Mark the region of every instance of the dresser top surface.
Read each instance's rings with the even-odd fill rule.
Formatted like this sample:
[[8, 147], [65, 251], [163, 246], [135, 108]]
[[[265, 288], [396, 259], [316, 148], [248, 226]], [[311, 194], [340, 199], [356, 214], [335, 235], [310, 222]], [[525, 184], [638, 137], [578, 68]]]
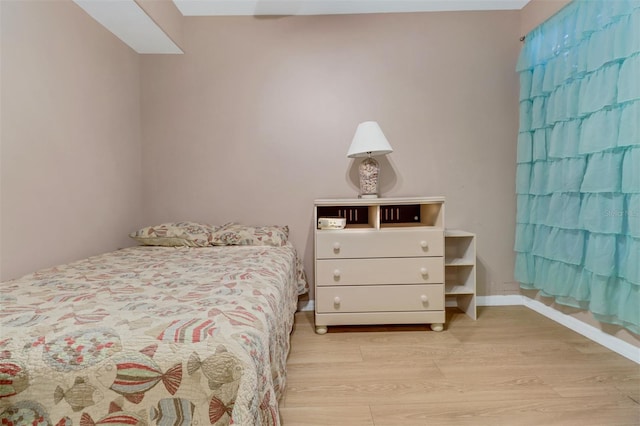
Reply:
[[345, 205], [352, 206], [363, 205], [367, 206], [382, 205], [420, 204], [441, 203], [445, 202], [445, 196], [433, 196], [429, 197], [393, 197], [371, 198], [347, 198], [325, 199], [317, 199], [313, 201], [316, 206], [322, 206]]

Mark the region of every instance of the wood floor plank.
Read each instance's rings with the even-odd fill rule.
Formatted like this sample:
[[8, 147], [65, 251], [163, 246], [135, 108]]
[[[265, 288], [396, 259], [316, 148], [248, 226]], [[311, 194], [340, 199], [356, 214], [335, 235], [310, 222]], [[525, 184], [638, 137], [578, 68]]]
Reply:
[[564, 369], [563, 371], [556, 370], [549, 372], [542, 372], [539, 374], [543, 381], [551, 386], [562, 396], [581, 396], [617, 393], [624, 395], [636, 400], [640, 400], [640, 367], [634, 372], [625, 367], [590, 365], [579, 365]]
[[499, 400], [519, 400], [533, 397], [541, 400], [559, 397], [551, 387], [542, 383], [537, 378], [497, 379], [491, 381], [474, 383], [439, 379], [425, 380], [380, 380], [374, 374], [370, 377], [350, 381], [333, 378], [311, 382], [293, 380], [289, 381], [286, 402], [288, 407], [311, 406], [321, 406], [362, 405], [368, 403], [372, 405], [414, 403], [435, 403], [463, 398], [468, 401]]
[[315, 338], [313, 341], [301, 342], [293, 343], [289, 357], [287, 361], [288, 365], [294, 365], [300, 363], [346, 362], [363, 361], [360, 345], [350, 342], [324, 342]]
[[370, 409], [367, 404], [362, 406], [336, 407], [289, 408], [287, 407], [280, 409], [282, 422], [283, 426], [311, 426], [334, 425], [365, 426], [374, 426], [374, 424]]
[[288, 364], [288, 381], [281, 404], [285, 426], [310, 425], [372, 425], [376, 426], [423, 425], [594, 425], [640, 425], [640, 368], [637, 364], [522, 306], [479, 308], [479, 320], [474, 321], [455, 309], [447, 311], [447, 324], [444, 332], [434, 333], [426, 325], [349, 327], [331, 327], [326, 335], [315, 335], [312, 312], [297, 312]]
[[[357, 381], [369, 378], [377, 380], [407, 380], [445, 378], [441, 372], [433, 362], [423, 360], [417, 361], [409, 359], [400, 359], [398, 360], [387, 360], [371, 362], [364, 361], [358, 362], [342, 362], [308, 363], [291, 364], [287, 366], [289, 379], [300, 382], [312, 382], [326, 380], [328, 376], [330, 381], [336, 380], [345, 381]], [[339, 376], [333, 373], [338, 372]]]
[[627, 376], [636, 377], [637, 373], [626, 367], [620, 367], [615, 360], [608, 364], [602, 362], [598, 359], [594, 359], [577, 356], [571, 352], [560, 355], [541, 357], [529, 356], [523, 353], [500, 357], [478, 357], [474, 359], [463, 357], [455, 357], [434, 361], [440, 370], [447, 376], [456, 377], [468, 375], [482, 376], [497, 373], [502, 369], [534, 372], [544, 378], [566, 376], [581, 378], [587, 378], [600, 375], [607, 376], [613, 375], [616, 381], [615, 375], [623, 374]]
[[548, 400], [484, 401], [480, 402], [463, 400], [433, 404], [408, 404], [371, 406], [375, 426], [416, 426], [435, 425], [478, 426], [487, 425], [524, 426], [555, 425], [562, 426], [581, 425], [613, 425], [618, 426], [638, 424], [638, 408], [634, 404], [617, 398], [600, 397], [592, 398], [563, 398]]
[[364, 361], [378, 361], [383, 362], [386, 360], [410, 360], [414, 361], [423, 360], [430, 360], [432, 361], [444, 359], [448, 359], [455, 356], [461, 349], [457, 346], [429, 344], [403, 344], [389, 345], [371, 344], [361, 347], [362, 356]]
[[616, 389], [625, 395], [632, 400], [639, 404], [640, 404], [640, 379], [634, 378], [628, 380], [624, 380], [621, 382], [616, 382], [613, 384]]

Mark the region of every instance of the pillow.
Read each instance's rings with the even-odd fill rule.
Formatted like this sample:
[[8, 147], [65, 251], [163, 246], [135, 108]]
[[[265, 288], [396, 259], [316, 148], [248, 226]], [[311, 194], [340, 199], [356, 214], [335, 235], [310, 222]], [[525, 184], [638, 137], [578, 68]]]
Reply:
[[230, 223], [223, 226], [213, 233], [212, 242], [213, 245], [251, 245], [258, 246], [262, 245], [279, 246], [285, 245], [288, 240], [289, 231], [288, 226], [280, 226], [276, 225], [266, 226], [250, 226], [234, 223]]
[[172, 222], [158, 225], [145, 227], [128, 235], [143, 245], [160, 246], [177, 246], [200, 247], [210, 246], [213, 232], [218, 228], [210, 225], [191, 222]]

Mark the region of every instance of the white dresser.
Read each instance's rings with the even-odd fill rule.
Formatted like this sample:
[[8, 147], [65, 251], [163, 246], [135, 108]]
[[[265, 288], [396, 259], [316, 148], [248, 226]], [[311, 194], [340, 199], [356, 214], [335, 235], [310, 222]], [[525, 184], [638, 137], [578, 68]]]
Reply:
[[[315, 220], [315, 324], [317, 333], [324, 334], [330, 325], [429, 323], [434, 331], [441, 331], [445, 322], [444, 259], [444, 197], [414, 197], [410, 198], [339, 199], [316, 200], [314, 204]], [[318, 229], [318, 219], [322, 217], [339, 217], [345, 217], [348, 225], [343, 229]]]

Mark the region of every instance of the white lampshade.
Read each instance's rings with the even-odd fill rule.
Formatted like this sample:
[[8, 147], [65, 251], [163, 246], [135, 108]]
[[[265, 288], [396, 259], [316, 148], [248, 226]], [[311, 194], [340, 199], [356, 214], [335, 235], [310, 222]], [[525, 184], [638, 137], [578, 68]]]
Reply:
[[372, 121], [368, 121], [359, 124], [347, 154], [348, 158], [364, 157], [371, 156], [390, 154], [393, 150], [386, 138], [377, 122]]

